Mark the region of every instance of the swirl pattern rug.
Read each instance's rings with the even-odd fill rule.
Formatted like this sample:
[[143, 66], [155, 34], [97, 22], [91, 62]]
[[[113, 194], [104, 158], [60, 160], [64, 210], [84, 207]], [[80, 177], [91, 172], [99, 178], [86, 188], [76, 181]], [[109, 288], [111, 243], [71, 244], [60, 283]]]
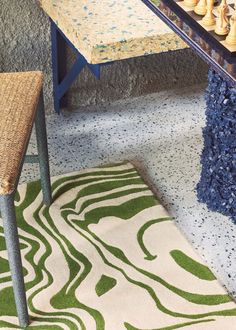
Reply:
[[[16, 203], [20, 239], [31, 324], [27, 329], [58, 330], [64, 329], [71, 330], [120, 330], [125, 329], [134, 330], [209, 329], [236, 329], [236, 305], [180, 232], [165, 210], [144, 182], [132, 164], [124, 163], [86, 170], [53, 178], [52, 183], [54, 203], [48, 208], [43, 205], [39, 181], [19, 186]], [[1, 220], [0, 230], [0, 329], [18, 329], [17, 320]]]

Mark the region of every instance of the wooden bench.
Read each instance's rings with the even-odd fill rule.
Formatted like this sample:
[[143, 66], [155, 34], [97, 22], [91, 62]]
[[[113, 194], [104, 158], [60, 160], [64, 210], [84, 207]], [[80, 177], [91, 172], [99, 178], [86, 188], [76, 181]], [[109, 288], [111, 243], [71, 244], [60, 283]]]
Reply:
[[[41, 175], [41, 182], [43, 191], [44, 203], [48, 205], [51, 203], [51, 193], [48, 158], [45, 121], [42, 89], [43, 77], [42, 72], [27, 72], [25, 73], [0, 73], [0, 155], [1, 159], [0, 166], [0, 209], [2, 218], [10, 268], [12, 277], [15, 300], [20, 326], [26, 327], [29, 322], [24, 284], [21, 259], [14, 203], [14, 199], [22, 167], [24, 161], [31, 162], [39, 162]], [[34, 121], [35, 123], [38, 151], [38, 156], [25, 156], [32, 128]]]
[[[102, 65], [116, 61], [130, 58], [180, 49], [187, 48], [186, 44], [177, 36], [143, 4], [141, 0], [122, 0], [116, 1], [110, 0], [96, 1], [82, 0], [41, 0], [41, 5], [43, 9], [51, 19], [52, 37], [52, 53], [54, 92], [54, 100], [55, 110], [59, 112], [61, 99], [82, 69], [87, 65], [96, 77], [100, 79], [100, 69]], [[77, 55], [77, 59], [68, 74], [64, 76], [63, 71], [61, 67], [63, 54], [63, 39], [73, 49]]]

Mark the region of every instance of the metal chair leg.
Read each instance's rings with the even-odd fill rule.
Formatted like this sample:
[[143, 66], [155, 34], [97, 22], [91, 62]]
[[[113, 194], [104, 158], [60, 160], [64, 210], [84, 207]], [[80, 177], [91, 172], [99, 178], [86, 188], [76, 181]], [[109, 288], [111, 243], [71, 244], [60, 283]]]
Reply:
[[8, 195], [0, 196], [0, 205], [1, 213], [3, 221], [4, 233], [8, 253], [8, 257], [11, 274], [12, 278], [14, 295], [15, 299], [16, 307], [20, 326], [25, 327], [29, 324], [29, 320], [24, 282], [20, 250], [18, 234], [16, 219], [14, 203], [14, 194]]
[[43, 194], [43, 199], [45, 204], [49, 206], [51, 204], [52, 200], [51, 189], [50, 174], [49, 165], [48, 152], [47, 139], [45, 119], [44, 103], [43, 98], [43, 93], [41, 92], [40, 98], [37, 111], [36, 110], [35, 122], [36, 134], [38, 151], [38, 155], [40, 170], [41, 182]]

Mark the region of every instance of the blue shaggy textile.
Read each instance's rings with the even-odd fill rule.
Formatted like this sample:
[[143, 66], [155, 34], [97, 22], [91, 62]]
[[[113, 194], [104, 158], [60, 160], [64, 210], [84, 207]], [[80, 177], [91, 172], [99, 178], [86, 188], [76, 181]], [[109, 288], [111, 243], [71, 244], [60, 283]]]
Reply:
[[208, 76], [208, 86], [206, 94], [206, 102], [207, 106], [206, 113], [206, 126], [203, 130], [204, 147], [201, 160], [202, 168], [200, 181], [197, 187], [198, 201], [206, 203], [210, 210], [217, 211], [232, 218], [236, 224], [236, 89], [231, 87], [231, 85], [220, 77], [215, 71], [210, 70]]

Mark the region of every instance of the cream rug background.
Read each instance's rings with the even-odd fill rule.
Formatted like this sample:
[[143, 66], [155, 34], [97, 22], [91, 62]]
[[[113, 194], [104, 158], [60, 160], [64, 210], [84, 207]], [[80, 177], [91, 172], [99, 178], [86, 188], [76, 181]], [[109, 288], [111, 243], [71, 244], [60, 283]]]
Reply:
[[[29, 329], [59, 330], [64, 329], [74, 330], [81, 329], [91, 330], [96, 329], [117, 330], [126, 329], [130, 330], [177, 329], [236, 329], [236, 305], [218, 282], [213, 274], [198, 256], [144, 182], [131, 163], [124, 163], [100, 168], [91, 169], [52, 178], [54, 203], [48, 208], [43, 205], [39, 181], [20, 186], [17, 198], [17, 214], [31, 322]], [[2, 227], [0, 223], [0, 329], [17, 329], [17, 321]]]

